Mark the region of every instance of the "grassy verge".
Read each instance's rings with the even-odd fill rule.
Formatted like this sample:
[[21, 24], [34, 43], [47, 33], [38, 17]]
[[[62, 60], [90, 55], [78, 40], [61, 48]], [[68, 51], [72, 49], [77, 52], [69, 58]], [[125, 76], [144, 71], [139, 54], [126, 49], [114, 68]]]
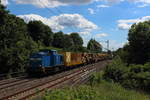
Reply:
[[62, 49], [61, 48], [49, 47], [40, 47], [40, 49], [46, 49], [53, 50], [62, 51]]
[[40, 100], [150, 100], [150, 97], [147, 95], [139, 93], [135, 91], [127, 90], [122, 87], [119, 85], [115, 83], [109, 83], [105, 81], [102, 78], [102, 74], [104, 73], [96, 73], [92, 75], [89, 84], [85, 85], [83, 85], [75, 87], [67, 87], [63, 89], [60, 89], [54, 90], [50, 92], [46, 92], [44, 97], [39, 99]]

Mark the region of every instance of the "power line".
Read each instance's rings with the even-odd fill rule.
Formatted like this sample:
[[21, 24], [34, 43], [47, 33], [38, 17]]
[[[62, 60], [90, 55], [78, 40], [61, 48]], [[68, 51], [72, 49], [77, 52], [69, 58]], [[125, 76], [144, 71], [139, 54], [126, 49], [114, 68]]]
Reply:
[[[58, 12], [58, 15], [60, 13], [64, 13], [62, 11], [57, 8], [54, 8], [57, 10], [57, 14], [56, 12], [53, 11], [49, 8], [40, 0], [38, 1], [51, 13], [55, 15], [57, 15]], [[74, 28], [72, 26], [68, 27], [70, 28], [72, 32], [75, 32]]]
[[105, 42], [107, 45], [107, 47], [103, 49], [106, 49], [108, 53], [109, 49], [109, 40], [105, 40], [107, 41], [98, 41], [101, 42]]
[[57, 13], [56, 13], [50, 9], [40, 0], [39, 1], [42, 5], [43, 6], [51, 13], [55, 15], [56, 14], [57, 16]]
[[[60, 13], [64, 13], [62, 11], [57, 8], [54, 8]], [[75, 32], [74, 28], [70, 26], [71, 30], [74, 32]]]

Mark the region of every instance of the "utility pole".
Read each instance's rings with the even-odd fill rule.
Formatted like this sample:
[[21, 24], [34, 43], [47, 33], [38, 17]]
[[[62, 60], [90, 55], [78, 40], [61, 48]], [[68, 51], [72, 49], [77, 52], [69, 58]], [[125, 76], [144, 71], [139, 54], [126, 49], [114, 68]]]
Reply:
[[106, 41], [107, 45], [107, 53], [109, 50], [109, 40]]
[[108, 53], [109, 49], [109, 40], [105, 40], [107, 41], [100, 41], [98, 42], [103, 42], [107, 44], [107, 47], [105, 48], [107, 51]]

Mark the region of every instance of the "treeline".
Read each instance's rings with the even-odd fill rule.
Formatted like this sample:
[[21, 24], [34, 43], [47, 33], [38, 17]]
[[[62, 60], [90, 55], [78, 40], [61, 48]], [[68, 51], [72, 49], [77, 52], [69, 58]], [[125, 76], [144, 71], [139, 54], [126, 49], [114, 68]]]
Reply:
[[38, 46], [36, 42], [28, 35], [28, 27], [24, 20], [19, 18], [14, 15], [9, 13], [9, 11], [5, 10], [5, 7], [1, 5], [0, 6], [0, 73], [5, 73], [12, 72], [23, 71], [28, 62], [28, 58], [30, 54], [31, 53], [36, 51], [37, 49], [38, 51]]
[[60, 31], [61, 32], [55, 32], [57, 33], [52, 32], [51, 28], [48, 26], [44, 24], [40, 21], [31, 21], [27, 24], [28, 34], [33, 40], [34, 41], [40, 46], [47, 47], [52, 47], [61, 48], [62, 50], [75, 51], [86, 52], [87, 50], [87, 49], [83, 47], [83, 40], [78, 33], [64, 34], [64, 33]]
[[150, 62], [150, 21], [144, 21], [146, 22], [141, 22], [137, 24], [133, 24], [130, 30], [129, 29], [128, 37], [128, 41], [129, 41], [124, 47], [117, 50], [116, 53], [117, 54], [121, 57], [122, 60], [128, 64], [144, 64], [148, 62]]
[[108, 65], [106, 69], [105, 70], [105, 75], [104, 75], [107, 80], [111, 80], [111, 81], [120, 83], [123, 86], [127, 88], [146, 91], [146, 92], [150, 92], [150, 21], [144, 21], [146, 22], [141, 22], [137, 24], [133, 24], [128, 34], [128, 40], [129, 42], [122, 48], [118, 49], [115, 53], [116, 58], [113, 60], [112, 64]]
[[101, 44], [96, 41], [97, 40], [92, 39], [89, 41], [87, 47], [84, 47], [83, 44], [83, 40], [81, 36], [77, 33], [64, 34], [62, 31], [54, 33], [55, 32], [52, 32], [51, 28], [48, 26], [44, 24], [40, 21], [31, 21], [27, 24], [28, 34], [32, 39], [34, 41], [40, 46], [47, 47], [51, 47], [60, 48], [64, 51], [81, 52], [100, 52], [102, 51], [102, 47]]
[[28, 61], [30, 54], [37, 51], [42, 48], [52, 47], [59, 48], [64, 51], [83, 52], [101, 52], [101, 45], [96, 42], [95, 40], [89, 41], [90, 46], [87, 48], [83, 46], [83, 40], [79, 34], [77, 33], [65, 34], [62, 32], [55, 32], [57, 33], [52, 32], [51, 28], [40, 21], [30, 21], [29, 23], [25, 23], [24, 20], [12, 14], [10, 14], [10, 13], [0, 2], [0, 74], [4, 73], [8, 73], [15, 72], [25, 71], [26, 68], [29, 62]]

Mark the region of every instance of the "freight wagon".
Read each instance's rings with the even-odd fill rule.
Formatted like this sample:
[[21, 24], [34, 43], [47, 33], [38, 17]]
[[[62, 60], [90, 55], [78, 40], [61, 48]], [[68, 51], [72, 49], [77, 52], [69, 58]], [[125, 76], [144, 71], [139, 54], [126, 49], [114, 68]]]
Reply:
[[107, 59], [108, 55], [107, 54], [95, 53], [80, 53], [66, 52], [62, 52], [58, 54], [56, 50], [42, 50], [37, 53], [32, 54], [30, 57], [30, 62], [28, 70], [29, 74], [40, 73], [46, 74], [49, 73], [56, 71], [65, 69], [70, 68], [76, 67], [82, 65], [93, 63], [103, 60]]

